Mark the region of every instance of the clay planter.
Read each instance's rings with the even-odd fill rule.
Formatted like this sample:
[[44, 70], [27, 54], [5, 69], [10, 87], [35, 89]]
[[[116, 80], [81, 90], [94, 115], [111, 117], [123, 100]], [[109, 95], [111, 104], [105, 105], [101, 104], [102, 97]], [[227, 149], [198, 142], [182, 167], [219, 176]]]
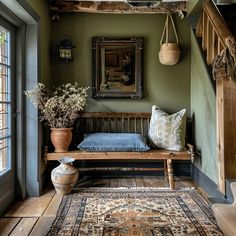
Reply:
[[72, 139], [72, 128], [51, 128], [51, 138], [52, 144], [53, 144], [55, 148], [54, 152], [67, 152]]
[[78, 171], [72, 164], [74, 160], [74, 159], [69, 157], [65, 157], [59, 160], [59, 161], [61, 164], [59, 166], [52, 170], [51, 175], [51, 179], [54, 186], [56, 190], [57, 194], [61, 195], [65, 195], [70, 194], [71, 191], [76, 182], [77, 182], [79, 174]]

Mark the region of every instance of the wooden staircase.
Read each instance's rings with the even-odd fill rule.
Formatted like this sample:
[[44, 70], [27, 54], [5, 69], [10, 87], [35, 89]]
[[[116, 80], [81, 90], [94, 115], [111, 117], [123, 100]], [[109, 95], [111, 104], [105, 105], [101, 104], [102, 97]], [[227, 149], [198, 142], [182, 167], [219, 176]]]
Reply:
[[[202, 5], [202, 14], [199, 20], [197, 29], [196, 30], [196, 35], [202, 38], [202, 48], [206, 53], [206, 60], [208, 65], [213, 66], [213, 71], [215, 72], [216, 86], [216, 101], [217, 123], [217, 151], [219, 175], [218, 187], [221, 192], [225, 193], [225, 179], [236, 179], [236, 75], [233, 79], [229, 74], [229, 69], [236, 69], [236, 42], [231, 45], [227, 44], [229, 37], [234, 37], [236, 34], [236, 4], [230, 5], [220, 5], [216, 6], [213, 1], [209, 0]], [[235, 63], [230, 68], [226, 61], [232, 61]]]

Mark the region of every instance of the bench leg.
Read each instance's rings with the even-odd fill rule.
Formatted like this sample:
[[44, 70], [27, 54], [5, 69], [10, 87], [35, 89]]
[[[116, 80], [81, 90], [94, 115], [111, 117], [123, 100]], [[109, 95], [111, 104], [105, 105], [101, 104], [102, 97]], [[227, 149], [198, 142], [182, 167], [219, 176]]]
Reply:
[[167, 161], [167, 174], [168, 172], [169, 185], [171, 190], [175, 189], [174, 178], [172, 165], [172, 161], [173, 160], [169, 159]]
[[164, 172], [165, 180], [168, 181], [168, 177], [167, 168], [167, 160], [164, 160], [164, 164], [163, 162], [164, 168]]

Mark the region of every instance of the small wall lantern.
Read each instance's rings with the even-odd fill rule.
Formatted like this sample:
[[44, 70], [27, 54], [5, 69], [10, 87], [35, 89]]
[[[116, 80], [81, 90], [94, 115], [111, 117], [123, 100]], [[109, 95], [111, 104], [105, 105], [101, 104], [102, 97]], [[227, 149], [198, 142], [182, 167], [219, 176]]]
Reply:
[[73, 48], [75, 48], [75, 47], [72, 43], [68, 38], [64, 38], [66, 39], [63, 39], [57, 47], [58, 47], [58, 51], [59, 57], [60, 60], [66, 62], [64, 63], [68, 63], [68, 62], [73, 60]]

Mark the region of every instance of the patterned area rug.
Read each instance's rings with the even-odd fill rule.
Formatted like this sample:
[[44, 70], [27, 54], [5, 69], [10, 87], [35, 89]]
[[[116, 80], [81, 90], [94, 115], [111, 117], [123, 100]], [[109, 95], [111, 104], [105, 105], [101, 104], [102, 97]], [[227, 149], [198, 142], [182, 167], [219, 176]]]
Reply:
[[206, 236], [211, 235], [218, 236], [223, 235], [217, 226], [216, 221], [211, 210], [205, 201], [196, 191], [191, 189], [187, 190], [178, 190], [172, 191], [153, 188], [141, 188], [137, 189], [121, 188], [95, 188], [91, 189], [79, 189], [77, 193], [65, 196], [62, 200], [55, 219], [47, 236], [59, 235], [100, 236], [155, 236], [159, 235], [168, 236], [178, 235], [179, 236], [186, 235], [193, 236], [197, 235]]

